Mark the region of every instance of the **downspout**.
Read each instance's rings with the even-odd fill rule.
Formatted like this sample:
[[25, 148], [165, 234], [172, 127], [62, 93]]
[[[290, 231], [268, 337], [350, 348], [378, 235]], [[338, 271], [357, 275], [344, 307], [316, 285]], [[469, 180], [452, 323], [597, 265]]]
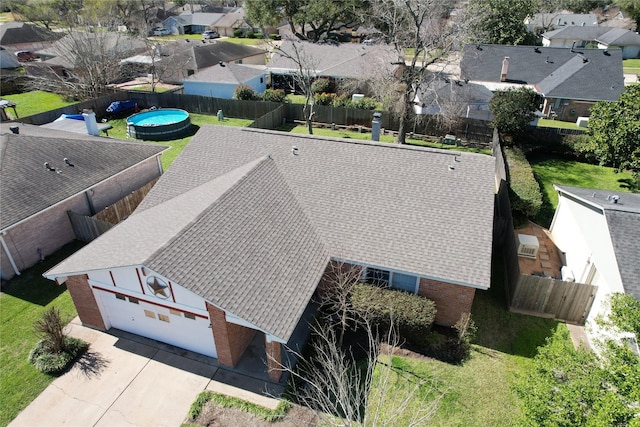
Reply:
[[157, 156], [156, 157], [159, 170], [159, 175], [162, 176], [163, 172], [162, 164], [161, 160], [161, 156], [159, 155]]
[[21, 275], [21, 274], [11, 254], [5, 241], [3, 236], [7, 233], [3, 231], [0, 235], [0, 243], [2, 247], [7, 255], [9, 261], [16, 275]]

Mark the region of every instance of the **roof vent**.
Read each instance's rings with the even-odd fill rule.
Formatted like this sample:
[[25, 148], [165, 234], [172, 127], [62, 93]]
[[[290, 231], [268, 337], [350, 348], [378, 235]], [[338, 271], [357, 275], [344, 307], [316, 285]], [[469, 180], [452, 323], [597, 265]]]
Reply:
[[449, 165], [448, 168], [449, 171], [454, 171], [455, 169], [455, 167], [451, 165]]
[[606, 49], [604, 51], [603, 49], [603, 54], [606, 56], [611, 56], [610, 52]]
[[534, 50], [535, 53], [541, 53], [541, 50], [537, 47], [535, 47]]
[[56, 171], [56, 169], [55, 168], [50, 166], [49, 162], [44, 162], [44, 165], [47, 170], [52, 171]]
[[72, 163], [71, 163], [69, 159], [65, 157], [64, 159], [63, 159], [66, 165], [70, 167], [74, 167], [75, 165]]
[[617, 204], [619, 200], [620, 197], [617, 195], [612, 195], [611, 197], [611, 201], [613, 204]]
[[10, 131], [15, 134], [19, 134], [19, 126], [16, 126], [14, 125], [9, 127]]
[[519, 257], [531, 258], [535, 259], [539, 248], [539, 244], [538, 240], [536, 236], [522, 234], [518, 234], [518, 248], [517, 252]]
[[294, 146], [292, 148], [292, 155], [296, 156], [298, 155], [299, 151], [298, 147]]

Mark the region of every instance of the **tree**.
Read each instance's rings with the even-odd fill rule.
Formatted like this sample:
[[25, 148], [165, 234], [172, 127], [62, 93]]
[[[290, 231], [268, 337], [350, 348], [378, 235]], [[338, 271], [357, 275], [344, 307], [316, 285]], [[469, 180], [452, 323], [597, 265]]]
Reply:
[[625, 12], [629, 15], [629, 17], [635, 21], [636, 25], [636, 31], [640, 31], [640, 3], [636, 0], [613, 0], [614, 4], [621, 8]]
[[619, 170], [631, 170], [637, 177], [640, 173], [640, 85], [631, 85], [625, 87], [624, 91], [616, 102], [601, 101], [592, 106], [589, 123], [590, 147], [601, 164], [611, 166]]
[[62, 351], [65, 347], [65, 341], [66, 335], [63, 330], [64, 328], [64, 324], [59, 309], [55, 307], [51, 307], [49, 310], [45, 311], [41, 318], [34, 323], [34, 330], [49, 346], [53, 353], [57, 353]]
[[58, 24], [66, 26], [74, 26], [77, 12], [81, 7], [81, 0], [27, 0], [23, 2], [18, 2], [14, 1], [12, 4], [12, 11], [20, 15], [24, 21], [31, 22], [35, 24], [41, 25], [50, 30], [54, 24]]
[[264, 27], [274, 27], [284, 20], [288, 23], [292, 33], [302, 40], [309, 40], [315, 42], [329, 36], [330, 32], [336, 30], [345, 25], [355, 24], [359, 11], [366, 10], [369, 4], [360, 0], [343, 0], [339, 1], [327, 0], [273, 0], [269, 1], [257, 0], [246, 0], [245, 5], [249, 21]]
[[[428, 66], [446, 60], [456, 43], [457, 28], [448, 18], [454, 2], [450, 0], [371, 0], [369, 12], [363, 19], [383, 34], [385, 41], [393, 46], [397, 54], [397, 61], [393, 64], [399, 66], [394, 87], [396, 91], [397, 107], [400, 119], [396, 142], [404, 143], [411, 123], [415, 116], [413, 105], [417, 88], [425, 82]], [[382, 79], [389, 79], [386, 75]]]
[[493, 127], [498, 129], [500, 132], [508, 134], [515, 137], [523, 135], [526, 131], [530, 123], [535, 117], [535, 112], [538, 108], [540, 103], [540, 98], [538, 94], [531, 89], [524, 87], [516, 89], [511, 89], [500, 91], [496, 91], [491, 99], [489, 107], [494, 116], [492, 123]]
[[508, 45], [535, 44], [535, 36], [527, 31], [524, 21], [527, 16], [533, 15], [536, 10], [534, 6], [534, 0], [471, 0], [467, 6], [465, 16], [466, 29], [468, 42], [473, 43], [498, 44]]

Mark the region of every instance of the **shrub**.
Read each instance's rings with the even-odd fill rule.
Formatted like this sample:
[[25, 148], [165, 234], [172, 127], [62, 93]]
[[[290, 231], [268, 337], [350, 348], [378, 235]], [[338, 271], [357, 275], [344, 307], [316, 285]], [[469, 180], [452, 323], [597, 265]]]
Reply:
[[509, 173], [511, 202], [512, 210], [525, 216], [531, 218], [537, 215], [542, 205], [542, 196], [538, 182], [535, 179], [530, 165], [521, 149], [515, 147], [510, 148], [504, 148], [505, 155]]
[[349, 96], [344, 94], [340, 94], [342, 95], [336, 95], [333, 100], [332, 105], [335, 107], [348, 107], [351, 101]]
[[364, 97], [366, 98], [362, 98], [355, 101], [351, 101], [349, 105], [350, 108], [353, 108], [369, 110], [374, 110], [377, 108], [378, 104], [376, 100], [372, 98], [370, 98]]
[[245, 85], [241, 85], [235, 88], [234, 95], [234, 99], [243, 100], [259, 100], [260, 98], [253, 88]]
[[336, 97], [335, 94], [331, 93], [320, 93], [314, 95], [314, 100], [317, 105], [332, 105], [333, 101]]
[[286, 98], [286, 94], [284, 90], [282, 89], [266, 89], [264, 93], [262, 95], [262, 100], [265, 101], [276, 102], [280, 103], [284, 102]]
[[312, 93], [316, 94], [334, 92], [333, 84], [330, 79], [324, 78], [320, 78], [313, 81], [311, 87]]
[[269, 38], [273, 40], [277, 40], [275, 41], [281, 40], [281, 36], [279, 34], [271, 33], [273, 34], [269, 34]]
[[64, 322], [61, 317], [59, 309], [55, 307], [51, 307], [50, 309], [43, 313], [42, 317], [34, 323], [34, 329], [37, 335], [44, 341], [51, 352], [58, 353], [64, 350], [65, 344]]
[[244, 37], [244, 30], [242, 29], [235, 29], [233, 32], [233, 37], [237, 38], [241, 38]]
[[370, 321], [373, 325], [377, 325], [385, 329], [389, 328], [392, 321], [397, 325], [399, 336], [416, 345], [424, 345], [434, 320], [436, 311], [435, 303], [428, 299], [406, 292], [361, 284], [356, 284], [352, 296], [352, 304], [355, 311], [362, 316]]
[[56, 374], [63, 371], [83, 353], [87, 350], [88, 346], [85, 342], [79, 339], [71, 337], [64, 337], [64, 348], [60, 351], [53, 351], [49, 340], [45, 339], [40, 340], [32, 350], [29, 355], [29, 361], [40, 371], [46, 374]]

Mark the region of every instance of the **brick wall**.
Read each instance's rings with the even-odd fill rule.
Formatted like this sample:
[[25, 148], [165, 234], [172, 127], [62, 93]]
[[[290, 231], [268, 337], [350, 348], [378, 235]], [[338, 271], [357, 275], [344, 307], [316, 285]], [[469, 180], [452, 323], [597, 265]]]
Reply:
[[87, 275], [68, 276], [66, 284], [77, 311], [80, 319], [84, 325], [102, 330], [106, 329], [104, 321], [101, 314], [96, 300], [92, 290], [89, 284]]
[[317, 287], [317, 291], [321, 296], [327, 294], [328, 289], [334, 286], [341, 281], [360, 280], [363, 267], [356, 265], [343, 262], [334, 261], [330, 261], [327, 266]]
[[281, 344], [277, 342], [270, 342], [265, 338], [265, 342], [268, 372], [269, 379], [274, 382], [279, 382], [281, 378], [282, 374], [282, 355]]
[[422, 278], [420, 280], [418, 294], [434, 301], [436, 305], [437, 312], [435, 318], [435, 323], [446, 326], [452, 326], [459, 320], [460, 316], [463, 312], [470, 312], [475, 293], [475, 288], [463, 286]]
[[253, 338], [256, 332], [255, 330], [240, 325], [232, 324], [226, 321], [226, 316], [224, 311], [208, 303], [207, 302], [206, 306], [209, 313], [215, 342], [218, 361], [222, 364], [230, 367], [234, 367]]

